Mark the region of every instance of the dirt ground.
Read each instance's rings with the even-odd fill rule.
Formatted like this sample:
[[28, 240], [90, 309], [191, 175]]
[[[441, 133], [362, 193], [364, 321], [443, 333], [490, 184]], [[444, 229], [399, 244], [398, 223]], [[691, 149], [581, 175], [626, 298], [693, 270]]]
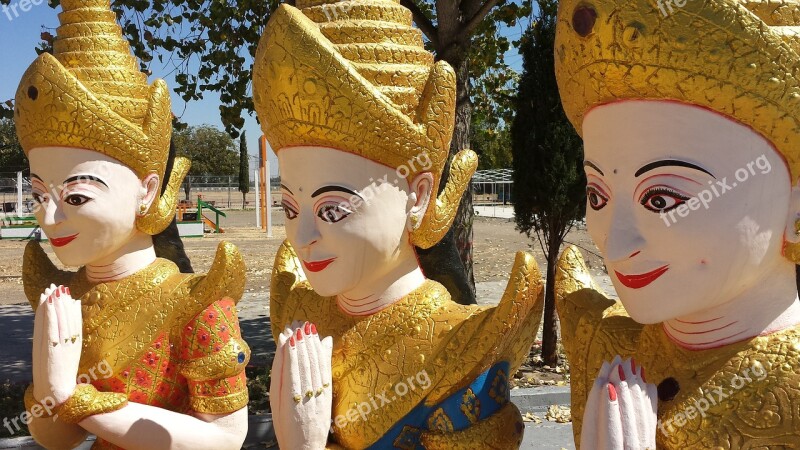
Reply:
[[[222, 219], [223, 234], [207, 234], [202, 238], [190, 238], [183, 241], [196, 272], [205, 272], [212, 263], [217, 245], [223, 240], [231, 241], [238, 246], [247, 264], [247, 292], [268, 290], [273, 259], [279, 245], [286, 236], [281, 211], [273, 210], [274, 225], [272, 238], [267, 238], [266, 233], [255, 228], [255, 211], [228, 211], [228, 217]], [[544, 256], [538, 244], [517, 231], [512, 220], [478, 217], [474, 221], [474, 265], [476, 282], [506, 280], [516, 251], [525, 250], [533, 252], [543, 273], [546, 266]], [[23, 291], [21, 274], [23, 250], [27, 242], [0, 240], [0, 304], [13, 304], [26, 302]], [[596, 256], [597, 250], [582, 226], [571, 231], [566, 240], [582, 248], [589, 267], [599, 272], [603, 267], [600, 259]], [[57, 262], [49, 245], [43, 245], [53, 261]]]

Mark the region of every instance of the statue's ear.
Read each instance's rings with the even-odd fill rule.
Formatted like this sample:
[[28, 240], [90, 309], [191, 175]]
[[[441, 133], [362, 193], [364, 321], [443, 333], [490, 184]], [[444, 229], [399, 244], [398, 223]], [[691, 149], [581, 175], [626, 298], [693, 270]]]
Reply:
[[161, 184], [160, 182], [160, 178], [157, 174], [151, 173], [142, 180], [141, 193], [141, 204], [145, 205], [148, 208], [145, 210], [149, 210], [154, 201], [158, 198], [160, 191]]
[[423, 172], [414, 176], [409, 185], [410, 190], [409, 199], [408, 226], [410, 231], [414, 231], [422, 224], [424, 215], [428, 209], [433, 194], [434, 182], [434, 178], [432, 172]]

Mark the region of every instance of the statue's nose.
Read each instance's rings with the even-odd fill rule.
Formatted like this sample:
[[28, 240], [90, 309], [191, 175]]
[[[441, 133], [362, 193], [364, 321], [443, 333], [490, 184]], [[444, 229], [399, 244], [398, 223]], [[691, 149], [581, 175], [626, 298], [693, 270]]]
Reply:
[[577, 34], [583, 37], [588, 36], [592, 31], [597, 18], [596, 10], [590, 6], [582, 5], [575, 9], [572, 19], [572, 25]]

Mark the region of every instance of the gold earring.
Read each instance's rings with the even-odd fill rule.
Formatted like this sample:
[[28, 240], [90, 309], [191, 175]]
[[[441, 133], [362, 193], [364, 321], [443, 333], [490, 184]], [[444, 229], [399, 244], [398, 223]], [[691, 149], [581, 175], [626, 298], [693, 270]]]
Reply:
[[795, 223], [794, 224], [795, 231], [795, 235], [800, 236], [800, 219], [796, 219]]
[[412, 225], [413, 228], [416, 228], [418, 224], [419, 220], [418, 216], [412, 215], [410, 218]]
[[139, 205], [139, 213], [140, 215], [144, 215], [147, 211], [147, 205], [143, 203]]

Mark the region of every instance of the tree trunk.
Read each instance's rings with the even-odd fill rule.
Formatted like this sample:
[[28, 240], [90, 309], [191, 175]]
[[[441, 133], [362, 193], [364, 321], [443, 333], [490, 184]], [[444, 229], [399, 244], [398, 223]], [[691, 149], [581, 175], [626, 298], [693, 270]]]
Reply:
[[[473, 266], [473, 233], [472, 224], [474, 215], [471, 186], [470, 185], [461, 200], [459, 209], [451, 229], [437, 245], [427, 250], [417, 249], [423, 271], [427, 277], [443, 284], [448, 290], [455, 301], [461, 304], [476, 304], [476, 299]], [[460, 58], [461, 62], [447, 61], [456, 68], [457, 79], [455, 128], [450, 151], [451, 157], [459, 151], [470, 147], [470, 129], [472, 106], [469, 95], [469, 68], [467, 58]], [[449, 177], [449, 161], [443, 173], [440, 193]]]
[[558, 235], [557, 230], [550, 229], [548, 247], [546, 276], [545, 295], [545, 302], [543, 320], [542, 357], [544, 364], [554, 368], [559, 362], [557, 350], [558, 336], [557, 318], [555, 304], [555, 279], [556, 265], [558, 260], [560, 244], [558, 240]]
[[185, 196], [187, 201], [191, 201], [190, 193], [191, 189], [191, 180], [189, 176], [187, 176], [184, 181], [184, 188]]
[[[455, 238], [455, 244], [465, 269], [467, 280], [472, 297], [475, 297], [475, 283], [473, 265], [473, 226], [474, 214], [472, 188], [471, 182], [463, 196], [453, 226]], [[471, 119], [473, 107], [470, 99], [469, 80], [469, 68], [468, 59], [464, 60], [457, 69], [457, 95], [455, 128], [451, 148], [452, 155], [463, 149], [469, 149], [471, 145]]]
[[242, 210], [245, 210], [246, 208], [246, 192], [242, 192], [243, 198], [242, 206]]

